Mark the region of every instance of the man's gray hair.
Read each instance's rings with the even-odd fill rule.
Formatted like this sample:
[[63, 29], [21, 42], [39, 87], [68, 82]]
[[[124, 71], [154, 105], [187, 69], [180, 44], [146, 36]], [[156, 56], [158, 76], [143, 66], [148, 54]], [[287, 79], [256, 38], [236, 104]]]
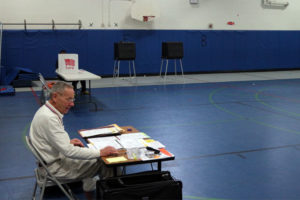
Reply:
[[65, 89], [68, 88], [72, 88], [73, 90], [73, 86], [67, 83], [62, 81], [59, 81], [55, 83], [52, 87], [50, 93], [50, 99], [52, 98], [53, 94], [54, 93], [58, 93], [63, 94]]

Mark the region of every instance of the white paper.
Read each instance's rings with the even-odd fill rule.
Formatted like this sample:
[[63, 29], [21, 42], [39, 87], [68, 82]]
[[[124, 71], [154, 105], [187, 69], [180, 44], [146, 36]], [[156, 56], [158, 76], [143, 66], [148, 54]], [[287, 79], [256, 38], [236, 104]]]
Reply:
[[136, 133], [122, 134], [117, 137], [121, 140], [126, 139], [140, 139], [149, 138], [151, 137], [146, 134], [142, 132], [137, 132], [139, 133]]
[[148, 145], [147, 146], [151, 147], [155, 149], [165, 148], [165, 145], [164, 145], [158, 141], [155, 141], [151, 142], [144, 142]]
[[118, 133], [118, 130], [114, 127], [109, 127], [111, 128], [106, 128], [94, 129], [82, 131], [80, 133], [82, 137], [90, 137], [100, 135], [98, 136], [109, 134]]
[[92, 144], [88, 143], [87, 146], [88, 148], [92, 149], [96, 149], [96, 147]]
[[161, 143], [160, 142], [155, 140], [153, 142], [151, 139], [151, 142], [147, 142], [147, 140], [143, 140], [144, 145], [150, 147], [154, 148], [152, 149], [157, 149], [166, 148], [166, 146]]
[[110, 137], [104, 137], [92, 138], [88, 139], [89, 143], [93, 145], [96, 149], [100, 149], [99, 150], [104, 148], [108, 146], [111, 146], [117, 149], [121, 149], [123, 147], [115, 140], [119, 140], [115, 137], [114, 136]]
[[122, 140], [122, 138], [118, 140], [118, 142], [122, 147], [126, 149], [137, 148], [144, 148], [145, 146], [141, 140], [143, 139], [128, 138], [124, 139], [124, 137]]

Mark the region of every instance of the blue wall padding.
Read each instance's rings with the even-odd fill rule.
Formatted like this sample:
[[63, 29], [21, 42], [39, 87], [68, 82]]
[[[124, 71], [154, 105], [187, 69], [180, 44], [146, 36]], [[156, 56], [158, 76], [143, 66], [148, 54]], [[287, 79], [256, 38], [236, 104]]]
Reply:
[[5, 67], [0, 65], [0, 85], [4, 85], [6, 82], [6, 69], [4, 68]]
[[[136, 42], [136, 70], [138, 74], [158, 74], [160, 69], [161, 45], [162, 41], [182, 41], [184, 44], [184, 56], [183, 63], [185, 72], [205, 72], [238, 71], [266, 70], [279, 69], [294, 69], [300, 67], [300, 31], [221, 31], [181, 30], [53, 30], [5, 30], [3, 34], [2, 65], [10, 67], [22, 67], [31, 69], [34, 72], [40, 72], [46, 77], [55, 77], [55, 66], [58, 52], [62, 49], [66, 49], [70, 53], [79, 53], [79, 67], [100, 75], [112, 75], [113, 69], [113, 43], [122, 40]], [[121, 64], [121, 74], [128, 73], [128, 64]], [[171, 63], [170, 72], [174, 70], [173, 63]]]

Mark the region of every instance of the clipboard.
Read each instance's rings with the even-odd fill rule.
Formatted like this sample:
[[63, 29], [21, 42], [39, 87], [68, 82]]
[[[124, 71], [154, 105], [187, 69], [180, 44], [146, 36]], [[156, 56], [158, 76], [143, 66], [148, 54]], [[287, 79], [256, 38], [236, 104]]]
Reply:
[[99, 137], [112, 136], [116, 136], [121, 134], [121, 133], [125, 131], [116, 124], [111, 124], [113, 125], [110, 125], [98, 128], [92, 129], [82, 129], [78, 131], [78, 132], [82, 138], [86, 139], [88, 138]]

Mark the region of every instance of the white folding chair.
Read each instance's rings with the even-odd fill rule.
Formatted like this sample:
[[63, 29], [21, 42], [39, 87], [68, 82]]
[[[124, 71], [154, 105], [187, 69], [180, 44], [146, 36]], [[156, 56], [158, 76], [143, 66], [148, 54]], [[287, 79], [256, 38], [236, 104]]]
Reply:
[[38, 167], [34, 169], [35, 175], [36, 180], [32, 197], [32, 200], [36, 200], [36, 194], [37, 186], [39, 186], [40, 190], [40, 195], [39, 199], [42, 200], [44, 195], [45, 189], [47, 187], [57, 185], [61, 190], [67, 197], [68, 199], [73, 200], [77, 199], [73, 194], [70, 188], [66, 183], [77, 182], [81, 180], [62, 180], [58, 179], [53, 175], [50, 172], [47, 167], [47, 165], [45, 161], [44, 161], [39, 153], [36, 149], [32, 144], [30, 139], [29, 136], [25, 136], [27, 145], [33, 154], [37, 161], [38, 165]]
[[50, 88], [48, 86], [46, 81], [41, 73], [39, 73], [39, 77], [40, 81], [42, 84], [42, 89], [40, 99], [41, 105], [42, 105], [49, 99], [50, 95]]

